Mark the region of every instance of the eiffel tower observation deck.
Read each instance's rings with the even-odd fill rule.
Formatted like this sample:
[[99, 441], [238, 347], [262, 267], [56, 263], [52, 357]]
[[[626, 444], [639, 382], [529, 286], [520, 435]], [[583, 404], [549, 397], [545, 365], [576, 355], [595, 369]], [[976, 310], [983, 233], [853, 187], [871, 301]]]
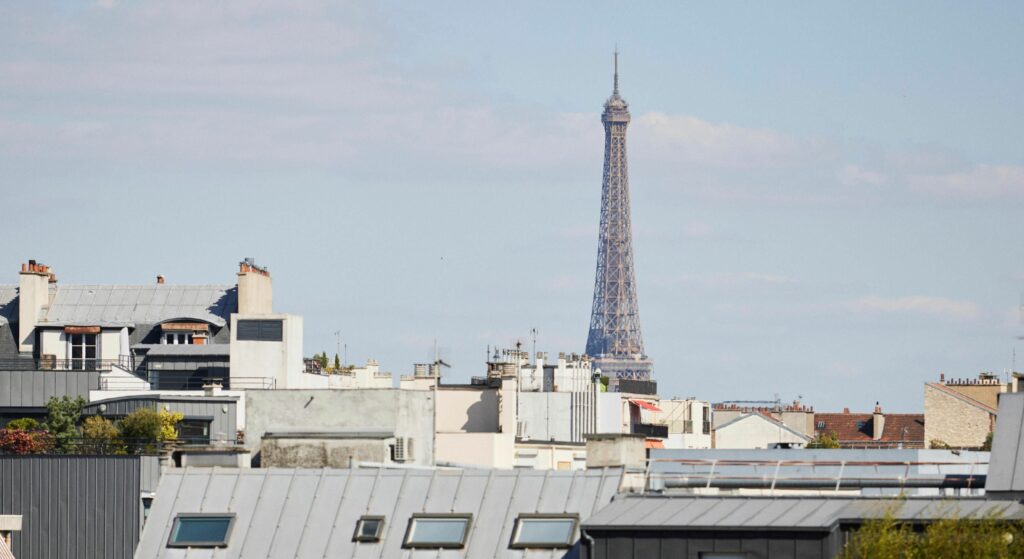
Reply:
[[586, 353], [594, 359], [594, 365], [617, 386], [620, 379], [641, 380], [652, 380], [652, 362], [645, 353], [640, 323], [634, 266], [626, 141], [626, 134], [630, 116], [627, 102], [619, 95], [618, 56], [616, 51], [613, 93], [605, 103], [602, 117], [605, 133], [604, 165], [598, 253], [592, 310]]

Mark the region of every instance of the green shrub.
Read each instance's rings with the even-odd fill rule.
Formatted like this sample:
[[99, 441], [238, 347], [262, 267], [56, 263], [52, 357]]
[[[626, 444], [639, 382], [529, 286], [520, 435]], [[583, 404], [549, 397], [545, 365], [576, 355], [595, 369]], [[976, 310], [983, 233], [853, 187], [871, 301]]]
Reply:
[[121, 438], [121, 433], [113, 422], [101, 416], [90, 416], [83, 421], [82, 430], [83, 442], [81, 450], [83, 454], [124, 454], [127, 449]]
[[32, 431], [37, 431], [41, 429], [40, 423], [35, 419], [26, 417], [12, 420], [7, 424], [6, 428], [11, 430]]

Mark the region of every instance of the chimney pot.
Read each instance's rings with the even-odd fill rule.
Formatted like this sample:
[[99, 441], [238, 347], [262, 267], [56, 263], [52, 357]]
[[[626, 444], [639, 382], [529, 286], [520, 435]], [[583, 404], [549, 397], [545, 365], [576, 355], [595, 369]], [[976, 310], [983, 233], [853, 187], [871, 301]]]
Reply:
[[850, 413], [850, 409], [848, 407], [844, 407], [843, 409], [843, 413], [845, 414], [849, 414]]
[[22, 263], [21, 270], [23, 273], [28, 271], [28, 264], [26, 263]]
[[157, 275], [156, 280], [157, 284], [164, 284], [165, 282], [165, 277], [162, 275]]

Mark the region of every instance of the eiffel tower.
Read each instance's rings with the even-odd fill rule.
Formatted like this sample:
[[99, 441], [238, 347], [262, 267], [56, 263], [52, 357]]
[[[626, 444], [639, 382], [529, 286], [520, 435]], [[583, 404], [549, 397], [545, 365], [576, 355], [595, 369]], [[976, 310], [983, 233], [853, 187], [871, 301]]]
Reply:
[[639, 317], [634, 266], [626, 143], [626, 134], [630, 116], [627, 102], [619, 95], [618, 56], [616, 51], [613, 90], [611, 97], [606, 101], [602, 115], [605, 133], [604, 165], [598, 253], [592, 310], [586, 353], [594, 359], [594, 366], [613, 379], [651, 380], [653, 363], [645, 354]]

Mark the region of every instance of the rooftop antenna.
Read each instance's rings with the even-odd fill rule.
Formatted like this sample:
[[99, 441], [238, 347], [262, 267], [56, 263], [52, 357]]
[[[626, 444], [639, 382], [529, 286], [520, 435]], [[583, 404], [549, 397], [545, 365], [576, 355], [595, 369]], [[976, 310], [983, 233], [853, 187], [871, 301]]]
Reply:
[[537, 352], [536, 351], [536, 347], [538, 331], [536, 328], [532, 328], [531, 330], [533, 349], [533, 357], [535, 360]]
[[618, 57], [619, 53], [616, 45], [614, 53], [614, 76], [613, 95], [619, 95], [619, 88], [618, 65]]

